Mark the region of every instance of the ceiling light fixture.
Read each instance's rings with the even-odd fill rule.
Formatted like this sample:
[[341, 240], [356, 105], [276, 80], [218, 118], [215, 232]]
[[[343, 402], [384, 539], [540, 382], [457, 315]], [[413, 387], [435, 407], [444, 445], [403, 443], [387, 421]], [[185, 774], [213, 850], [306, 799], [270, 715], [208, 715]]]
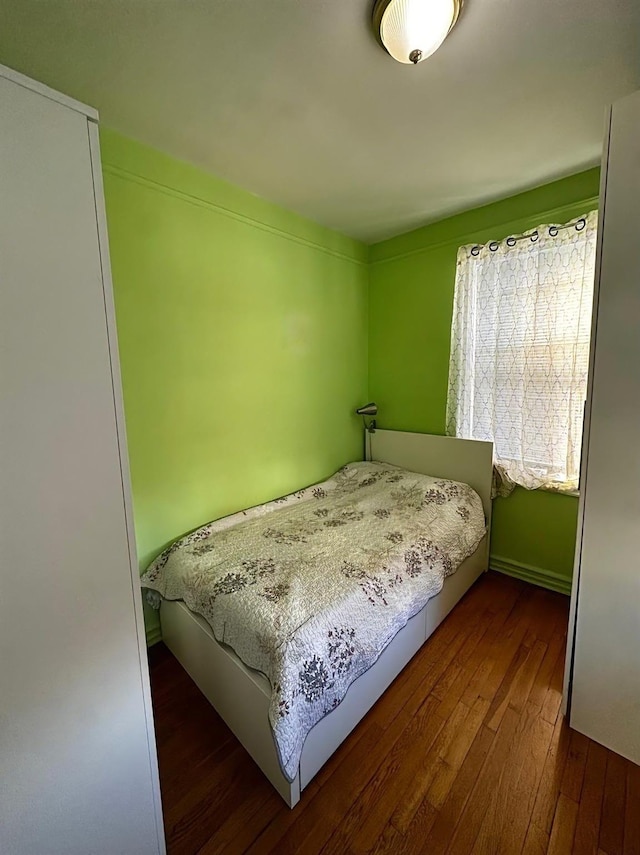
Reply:
[[433, 54], [443, 42], [456, 22], [463, 0], [376, 0], [373, 15], [374, 30], [381, 44], [393, 58], [402, 63], [415, 65]]

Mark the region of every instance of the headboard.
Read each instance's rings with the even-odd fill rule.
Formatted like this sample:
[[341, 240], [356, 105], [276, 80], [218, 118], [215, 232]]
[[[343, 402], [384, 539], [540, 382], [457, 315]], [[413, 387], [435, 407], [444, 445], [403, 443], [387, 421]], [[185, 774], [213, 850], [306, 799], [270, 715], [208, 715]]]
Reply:
[[493, 463], [493, 444], [489, 442], [407, 432], [375, 429], [368, 437], [369, 456], [371, 460], [393, 464], [415, 472], [469, 484], [481, 497], [488, 526], [490, 526], [492, 505], [491, 494]]

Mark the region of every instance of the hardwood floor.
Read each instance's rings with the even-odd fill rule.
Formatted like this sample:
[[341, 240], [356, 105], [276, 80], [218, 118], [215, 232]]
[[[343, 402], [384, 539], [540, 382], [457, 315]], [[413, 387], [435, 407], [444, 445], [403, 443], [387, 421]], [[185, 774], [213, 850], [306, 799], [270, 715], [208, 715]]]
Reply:
[[568, 728], [559, 714], [568, 608], [567, 598], [491, 572], [480, 579], [308, 787], [297, 807], [290, 811], [166, 648], [161, 644], [149, 651], [167, 842], [170, 855], [256, 853], [346, 855], [365, 853], [490, 853], [640, 855], [640, 768]]

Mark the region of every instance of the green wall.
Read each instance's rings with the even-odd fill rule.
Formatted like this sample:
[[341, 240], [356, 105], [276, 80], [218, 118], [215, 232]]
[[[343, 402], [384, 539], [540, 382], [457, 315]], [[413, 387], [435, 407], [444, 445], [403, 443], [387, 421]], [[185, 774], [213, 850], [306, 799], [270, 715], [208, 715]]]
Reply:
[[[141, 569], [174, 538], [212, 519], [273, 498], [328, 476], [346, 462], [360, 457], [362, 449], [361, 423], [353, 410], [367, 398], [367, 249], [362, 244], [330, 231], [142, 145], [102, 129], [101, 146], [138, 549]], [[156, 616], [147, 612], [148, 635], [157, 632]]]
[[[444, 434], [451, 324], [457, 250], [460, 245], [485, 242], [524, 231], [544, 222], [564, 222], [597, 206], [599, 170], [593, 169], [496, 203], [461, 214], [370, 247], [369, 336], [369, 397], [379, 403], [379, 425], [384, 428]], [[495, 501], [491, 549], [493, 566], [565, 591], [570, 588], [577, 515], [577, 499], [570, 496], [518, 489], [511, 497]]]
[[[565, 221], [597, 206], [598, 170], [591, 170], [369, 247], [319, 226], [163, 154], [104, 129], [100, 133], [139, 558], [142, 569], [173, 539], [209, 520], [267, 500], [323, 478], [362, 452], [361, 423], [352, 410], [366, 399], [378, 401], [380, 427], [444, 433], [450, 335], [457, 246], [501, 238], [547, 221]], [[512, 497], [495, 501], [491, 562], [498, 568], [562, 590], [568, 589], [572, 568], [577, 510], [576, 498], [518, 489]], [[159, 632], [155, 614], [146, 613], [149, 636]]]

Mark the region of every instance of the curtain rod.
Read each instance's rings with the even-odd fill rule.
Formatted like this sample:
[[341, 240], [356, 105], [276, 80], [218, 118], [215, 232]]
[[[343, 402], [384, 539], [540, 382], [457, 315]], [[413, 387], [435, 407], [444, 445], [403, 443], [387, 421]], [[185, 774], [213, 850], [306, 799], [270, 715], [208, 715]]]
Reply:
[[[495, 252], [503, 242], [512, 248], [517, 242], [528, 239], [535, 243], [539, 239], [540, 235], [537, 229], [535, 231], [517, 237], [511, 236], [502, 241], [492, 241], [487, 244], [473, 246], [470, 251], [472, 256], [478, 256], [482, 248], [488, 247], [491, 252]], [[548, 226], [548, 233], [550, 237], [555, 237], [561, 229], [575, 228], [576, 231], [582, 231], [586, 226], [586, 217], [583, 216], [576, 220], [561, 226], [554, 225]]]

